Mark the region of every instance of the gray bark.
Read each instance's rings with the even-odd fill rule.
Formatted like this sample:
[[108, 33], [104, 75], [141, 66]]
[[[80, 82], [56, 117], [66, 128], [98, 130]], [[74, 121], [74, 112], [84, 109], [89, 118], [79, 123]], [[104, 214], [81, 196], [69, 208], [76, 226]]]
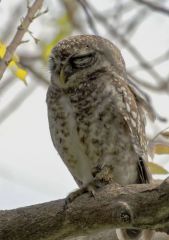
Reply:
[[[123, 228], [134, 227], [142, 229], [152, 229], [169, 233], [169, 178], [159, 185], [157, 183], [136, 185], [132, 185], [123, 187], [116, 185], [108, 185], [97, 191], [94, 198], [89, 195], [91, 194], [85, 193], [77, 198], [65, 208], [65, 200], [60, 200], [12, 210], [0, 211], [0, 240], [52, 240], [69, 239], [84, 240], [91, 239], [93, 240], [106, 233], [110, 238], [108, 239], [116, 239], [112, 235], [114, 228]], [[166, 234], [163, 239], [168, 239]]]

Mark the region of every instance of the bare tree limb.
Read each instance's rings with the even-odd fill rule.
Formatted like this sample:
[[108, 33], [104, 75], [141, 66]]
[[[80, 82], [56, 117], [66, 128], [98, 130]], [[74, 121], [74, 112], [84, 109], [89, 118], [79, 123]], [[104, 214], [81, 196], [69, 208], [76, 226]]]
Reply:
[[49, 86], [49, 80], [43, 75], [44, 74], [39, 72], [41, 71], [39, 71], [34, 67], [33, 66], [33, 65], [25, 63], [26, 62], [22, 62], [22, 65], [33, 74], [33, 79], [39, 83], [46, 88]]
[[68, 237], [74, 237], [71, 239], [76, 239], [75, 237], [89, 234], [100, 231], [110, 230], [114, 228], [126, 228], [131, 227], [143, 229], [153, 229], [163, 231], [169, 233], [169, 207], [168, 203], [169, 195], [169, 178], [159, 185], [154, 183], [150, 184], [132, 185], [124, 187], [117, 185], [108, 185], [97, 191], [94, 198], [87, 194], [83, 194], [65, 208], [65, 200], [59, 200], [14, 210], [4, 211], [0, 211], [0, 239], [11, 240], [43, 240], [57, 240], [64, 239]]
[[[64, 7], [66, 11], [69, 18], [69, 20], [71, 24], [75, 29], [80, 31], [81, 32], [85, 31], [84, 24], [84, 23], [85, 22], [81, 21], [81, 17], [79, 16], [77, 18], [77, 14], [79, 6], [79, 5], [76, 1], [64, 0], [60, 0], [61, 4], [63, 4]], [[80, 17], [80, 19], [78, 18]]]
[[12, 85], [16, 82], [13, 80], [15, 80], [14, 76], [12, 74], [8, 76], [5, 80], [4, 82], [3, 80], [0, 86], [0, 94], [2, 94], [2, 93], [7, 91], [9, 87], [10, 89], [11, 85]]
[[152, 84], [145, 80], [139, 78], [135, 76], [131, 73], [129, 72], [131, 71], [126, 72], [128, 73], [128, 77], [129, 75], [131, 79], [138, 83], [139, 83], [139, 85], [144, 87], [150, 90], [157, 92], [168, 92], [169, 88], [169, 80], [167, 81], [161, 81], [157, 84], [156, 85]]
[[82, 0], [77, 0], [82, 7], [86, 15], [87, 19], [87, 21], [90, 27], [95, 35], [98, 35], [98, 32], [95, 26], [92, 16], [91, 16], [89, 11], [88, 10], [87, 5], [86, 7], [86, 2], [84, 0], [80, 1]]
[[116, 27], [109, 23], [108, 19], [97, 11], [93, 6], [89, 5], [88, 1], [86, 0], [85, 1], [86, 7], [91, 13], [96, 20], [97, 20], [108, 30], [109, 34], [110, 34], [114, 37], [128, 50], [139, 63], [139, 65], [143, 68], [149, 69], [149, 74], [158, 82], [163, 80], [162, 78], [155, 69], [151, 68], [149, 63], [144, 57], [128, 40], [125, 35], [124, 35], [117, 31]]
[[22, 21], [18, 28], [18, 29], [13, 39], [7, 48], [5, 55], [3, 59], [1, 59], [0, 64], [0, 79], [2, 78], [3, 74], [5, 71], [15, 51], [19, 44], [21, 44], [22, 40], [23, 37], [25, 33], [28, 29], [29, 26], [36, 16], [35, 15], [39, 9], [41, 9], [43, 2], [43, 0], [35, 0], [31, 7], [28, 7], [28, 11], [25, 17]]
[[[151, 65], [149, 67], [153, 68], [158, 65], [162, 64], [164, 62], [169, 60], [169, 50], [166, 51], [165, 49], [165, 52], [159, 56], [149, 61], [149, 62]], [[135, 73], [136, 72], [142, 70], [141, 66], [138, 64], [137, 65], [130, 67], [129, 70], [131, 73]], [[144, 66], [145, 69], [149, 69], [147, 67], [149, 66]]]
[[169, 9], [168, 9], [165, 7], [164, 7], [159, 4], [158, 5], [153, 1], [149, 2], [151, 1], [139, 0], [134, 0], [134, 1], [139, 3], [142, 4], [143, 4], [148, 7], [154, 10], [162, 13], [163, 14], [167, 14], [165, 15], [169, 16]]

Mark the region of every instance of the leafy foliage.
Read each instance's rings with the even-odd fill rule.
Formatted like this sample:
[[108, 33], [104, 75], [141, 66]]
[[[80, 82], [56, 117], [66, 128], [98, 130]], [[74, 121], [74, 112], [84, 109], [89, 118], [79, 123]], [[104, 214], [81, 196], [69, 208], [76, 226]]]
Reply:
[[[14, 75], [21, 80], [26, 84], [26, 81], [27, 71], [19, 66], [19, 58], [16, 54], [12, 59], [8, 66]], [[0, 43], [0, 58], [2, 59], [4, 56], [6, 52], [6, 46], [1, 40]]]

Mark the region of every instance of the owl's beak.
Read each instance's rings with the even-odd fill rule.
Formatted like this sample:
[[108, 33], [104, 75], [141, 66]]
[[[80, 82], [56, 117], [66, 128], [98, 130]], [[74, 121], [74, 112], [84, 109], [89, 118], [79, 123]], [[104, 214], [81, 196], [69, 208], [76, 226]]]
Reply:
[[65, 84], [65, 78], [64, 67], [62, 67], [60, 73], [59, 77], [61, 84]]
[[61, 68], [59, 76], [61, 84], [66, 84], [67, 83], [69, 78], [73, 72], [72, 69], [73, 68], [69, 65], [65, 64], [65, 66], [64, 64], [62, 68]]

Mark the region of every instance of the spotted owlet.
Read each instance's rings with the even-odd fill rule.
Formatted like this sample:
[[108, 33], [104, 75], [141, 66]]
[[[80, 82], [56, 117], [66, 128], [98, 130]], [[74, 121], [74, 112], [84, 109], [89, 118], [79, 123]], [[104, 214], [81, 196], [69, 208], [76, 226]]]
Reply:
[[[144, 112], [147, 108], [144, 99], [138, 95], [136, 90], [127, 80], [127, 76], [124, 61], [118, 48], [109, 41], [98, 36], [88, 35], [79, 35], [70, 37], [59, 42], [53, 49], [50, 58], [51, 81], [47, 95], [48, 114], [50, 131], [53, 143], [58, 152], [80, 188], [86, 186], [96, 179], [102, 184], [114, 182], [124, 185], [135, 183], [145, 183], [149, 182], [149, 173], [145, 162], [147, 161], [147, 143], [145, 135], [145, 129]], [[140, 231], [136, 229], [122, 230], [118, 235], [123, 239], [143, 239], [144, 231]]]

